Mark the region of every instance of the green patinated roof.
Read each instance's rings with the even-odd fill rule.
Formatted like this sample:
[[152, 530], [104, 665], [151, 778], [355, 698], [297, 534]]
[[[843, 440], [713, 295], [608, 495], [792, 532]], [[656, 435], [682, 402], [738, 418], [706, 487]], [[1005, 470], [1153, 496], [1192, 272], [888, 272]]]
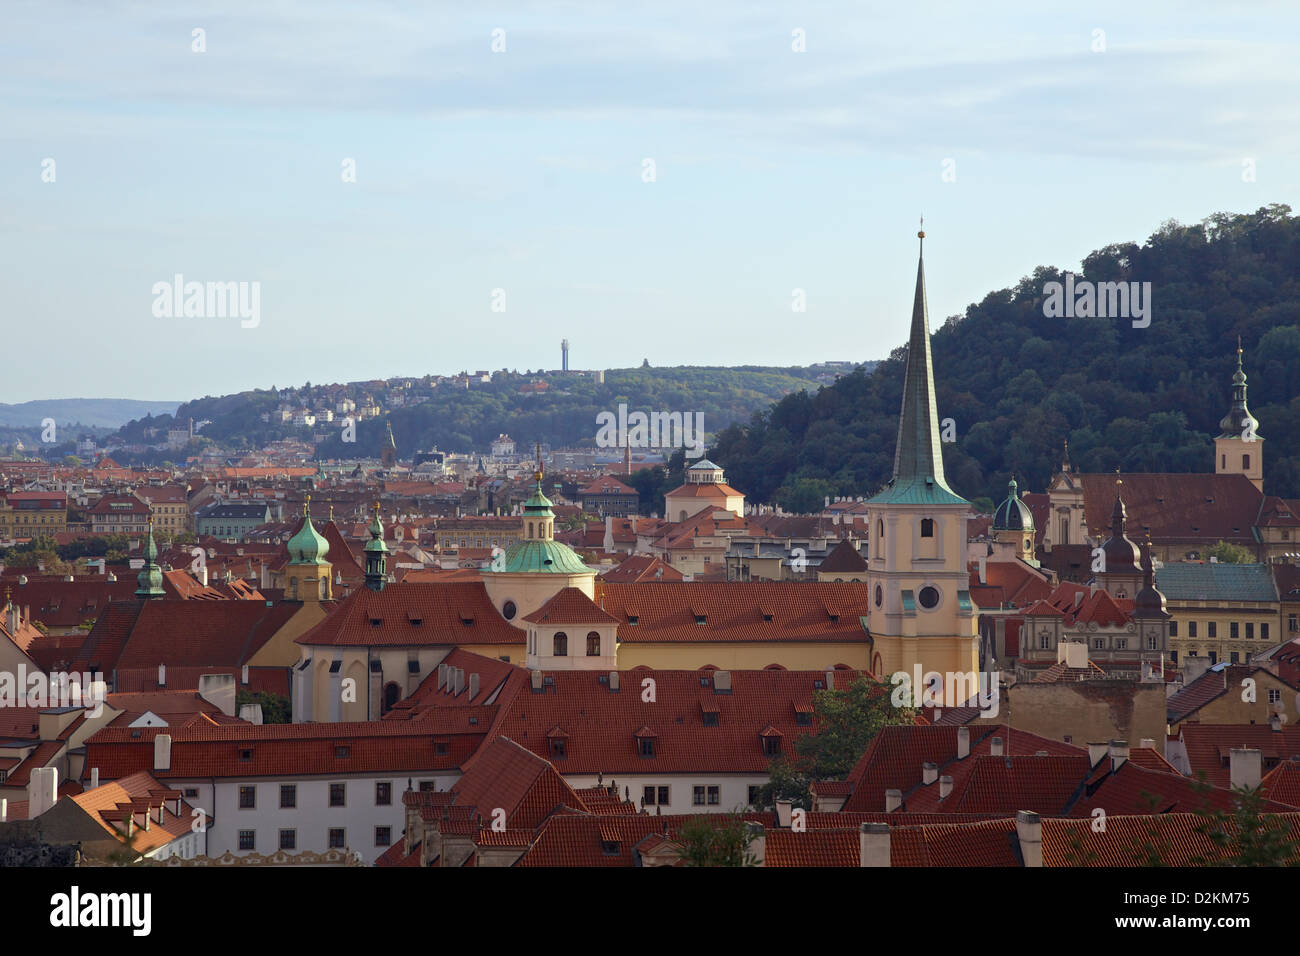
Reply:
[[329, 542], [314, 527], [310, 515], [310, 498], [304, 502], [304, 522], [302, 528], [287, 542], [290, 559], [289, 564], [302, 565], [313, 565], [325, 562], [329, 549]]
[[923, 258], [919, 258], [902, 405], [900, 415], [893, 478], [882, 491], [870, 499], [871, 503], [923, 505], [950, 504], [969, 504], [947, 486], [944, 474], [932, 366], [924, 276]]
[[1271, 568], [1267, 564], [1181, 563], [1170, 563], [1155, 572], [1155, 585], [1169, 601], [1223, 600], [1231, 601], [1276, 602], [1278, 597]]
[[144, 552], [145, 562], [144, 566], [137, 576], [138, 588], [134, 593], [136, 597], [148, 599], [164, 596], [161, 570], [156, 561], [158, 553], [153, 534], [153, 521], [150, 517]]
[[573, 549], [567, 545], [553, 540], [526, 540], [518, 542], [506, 552], [503, 573], [516, 573], [523, 572], [573, 574], [582, 573], [594, 573], [594, 569], [587, 566]]

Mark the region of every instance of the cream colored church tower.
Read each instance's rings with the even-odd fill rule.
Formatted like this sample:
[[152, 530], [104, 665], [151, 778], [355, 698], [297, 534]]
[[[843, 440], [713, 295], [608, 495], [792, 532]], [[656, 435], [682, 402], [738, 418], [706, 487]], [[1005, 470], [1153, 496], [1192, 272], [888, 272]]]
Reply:
[[922, 255], [919, 262], [893, 479], [867, 503], [870, 522], [869, 581], [872, 596], [867, 628], [873, 643], [872, 670], [883, 678], [899, 670], [911, 673], [918, 663], [924, 672], [978, 672], [977, 608], [970, 599], [966, 524], [972, 506], [948, 487], [944, 475], [933, 378]]

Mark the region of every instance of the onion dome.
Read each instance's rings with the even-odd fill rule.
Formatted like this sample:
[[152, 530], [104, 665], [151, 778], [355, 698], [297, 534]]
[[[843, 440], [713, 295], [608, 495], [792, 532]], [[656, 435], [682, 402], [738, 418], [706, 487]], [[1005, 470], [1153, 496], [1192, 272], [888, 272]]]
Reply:
[[1112, 512], [1111, 536], [1102, 546], [1105, 562], [1105, 573], [1136, 573], [1140, 567], [1141, 551], [1137, 544], [1125, 536], [1126, 509], [1122, 499], [1122, 480], [1117, 479], [1117, 495]]
[[153, 519], [152, 514], [149, 518], [149, 526], [145, 541], [144, 554], [145, 564], [137, 577], [138, 587], [135, 593], [135, 597], [147, 600], [164, 596], [162, 585], [162, 574], [161, 569], [157, 563], [158, 552], [153, 535]]
[[1245, 438], [1250, 435], [1249, 441], [1258, 438], [1256, 431], [1259, 423], [1249, 412], [1246, 401], [1247, 379], [1242, 366], [1242, 351], [1239, 340], [1237, 352], [1237, 369], [1233, 376], [1232, 400], [1229, 411], [1220, 421], [1221, 432], [1218, 438]]
[[1033, 532], [1035, 527], [1030, 508], [1020, 499], [1017, 482], [1012, 478], [1008, 484], [1008, 496], [998, 507], [995, 512], [991, 530], [1000, 531]]
[[314, 527], [310, 515], [310, 494], [304, 500], [304, 519], [302, 527], [288, 542], [288, 549], [290, 557], [290, 564], [319, 564], [325, 562], [329, 549], [329, 543]]
[[1166, 618], [1170, 616], [1166, 610], [1166, 598], [1154, 585], [1154, 574], [1150, 540], [1148, 536], [1142, 559], [1143, 577], [1143, 586], [1135, 597], [1135, 609], [1132, 616], [1136, 618]]

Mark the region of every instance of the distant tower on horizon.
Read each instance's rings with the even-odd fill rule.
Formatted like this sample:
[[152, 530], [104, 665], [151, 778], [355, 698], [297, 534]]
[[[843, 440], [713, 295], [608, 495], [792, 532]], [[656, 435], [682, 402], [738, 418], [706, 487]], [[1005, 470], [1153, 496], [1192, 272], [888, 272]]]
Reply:
[[569, 369], [569, 344], [567, 338], [562, 340], [561, 344], [562, 354], [562, 371], [567, 372]]

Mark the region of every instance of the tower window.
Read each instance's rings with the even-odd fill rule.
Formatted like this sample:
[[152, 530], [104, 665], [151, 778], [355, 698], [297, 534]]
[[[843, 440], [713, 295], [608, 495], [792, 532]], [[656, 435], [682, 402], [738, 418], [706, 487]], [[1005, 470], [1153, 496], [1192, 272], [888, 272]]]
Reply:
[[1243, 469], [1249, 469], [1251, 466], [1250, 460], [1250, 456], [1248, 454], [1242, 456], [1242, 465]]
[[567, 656], [567, 634], [564, 632], [558, 632], [554, 635], [553, 642], [553, 654], [558, 657]]
[[921, 537], [926, 538], [934, 538], [934, 519], [926, 518], [921, 519]]

